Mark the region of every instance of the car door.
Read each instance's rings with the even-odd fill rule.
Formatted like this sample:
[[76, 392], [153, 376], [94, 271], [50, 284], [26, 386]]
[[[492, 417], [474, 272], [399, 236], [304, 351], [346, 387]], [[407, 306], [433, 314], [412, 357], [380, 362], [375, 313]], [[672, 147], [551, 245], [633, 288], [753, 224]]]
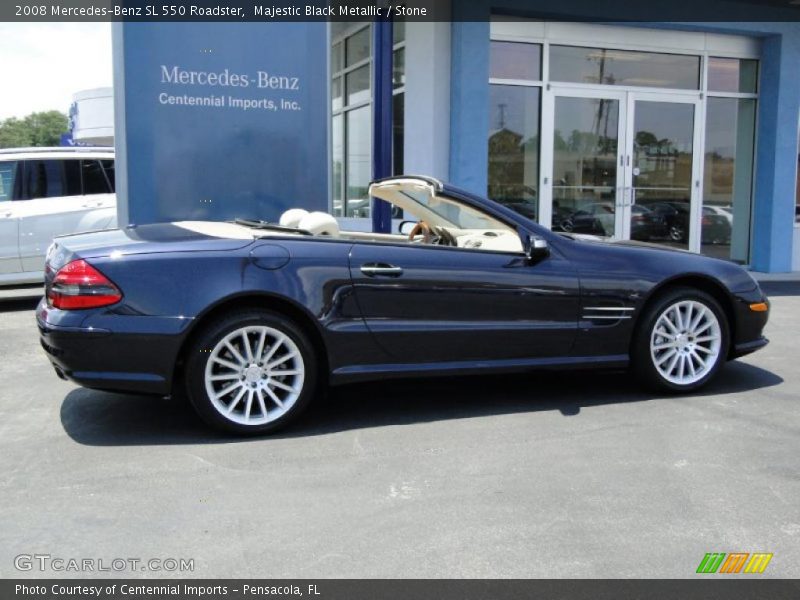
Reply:
[[382, 348], [400, 363], [420, 363], [463, 361], [520, 360], [569, 355], [576, 334], [579, 291], [578, 279], [569, 262], [553, 249], [549, 257], [532, 264], [519, 252], [504, 252], [417, 244], [358, 242], [350, 251], [350, 268], [357, 301], [368, 327]]
[[76, 159], [43, 159], [24, 161], [24, 200], [19, 202], [19, 237], [20, 257], [23, 271], [33, 271], [42, 269], [46, 251], [55, 236], [102, 228], [112, 223], [115, 211], [113, 199], [106, 184], [102, 189], [106, 194], [83, 194], [84, 163], [97, 161], [83, 161]]
[[1, 161], [0, 166], [0, 275], [21, 272], [21, 263], [19, 255], [18, 236], [19, 221], [14, 200], [19, 183], [18, 173], [19, 161]]

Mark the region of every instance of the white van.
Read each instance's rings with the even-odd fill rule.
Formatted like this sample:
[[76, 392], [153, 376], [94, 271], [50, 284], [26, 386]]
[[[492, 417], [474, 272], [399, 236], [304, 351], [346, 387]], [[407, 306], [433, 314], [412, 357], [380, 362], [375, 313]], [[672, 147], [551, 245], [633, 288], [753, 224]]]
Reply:
[[54, 237], [58, 235], [116, 227], [116, 205], [114, 167], [114, 150], [110, 148], [66, 147], [47, 148], [21, 148], [0, 150], [0, 286], [42, 282], [45, 254]]

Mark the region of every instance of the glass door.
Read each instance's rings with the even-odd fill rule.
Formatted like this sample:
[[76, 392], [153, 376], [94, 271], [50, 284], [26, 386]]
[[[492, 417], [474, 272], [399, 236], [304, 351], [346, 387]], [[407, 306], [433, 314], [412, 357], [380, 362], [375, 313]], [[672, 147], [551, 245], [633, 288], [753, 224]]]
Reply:
[[698, 251], [700, 247], [700, 162], [696, 149], [701, 147], [699, 120], [701, 104], [697, 94], [667, 94], [626, 91], [612, 91], [554, 86], [542, 98], [542, 166], [540, 222], [556, 231], [651, 242]]
[[543, 157], [542, 201], [540, 222], [550, 226], [553, 230], [611, 237], [619, 237], [617, 207], [621, 203], [624, 190], [622, 166], [625, 147], [624, 139], [626, 102], [624, 92], [564, 89], [546, 95], [543, 99], [543, 123], [551, 123], [552, 127], [545, 126], [542, 139]]
[[699, 221], [699, 168], [696, 149], [700, 147], [698, 120], [700, 101], [695, 96], [679, 97], [631, 92], [628, 99], [627, 149], [625, 159], [625, 187], [620, 237], [699, 251], [700, 240], [697, 225]]

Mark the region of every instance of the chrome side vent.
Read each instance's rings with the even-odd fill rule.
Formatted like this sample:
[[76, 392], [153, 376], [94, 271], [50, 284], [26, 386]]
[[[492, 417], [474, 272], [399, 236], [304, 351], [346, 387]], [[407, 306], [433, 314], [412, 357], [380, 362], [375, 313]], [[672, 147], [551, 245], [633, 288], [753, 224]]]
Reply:
[[614, 306], [588, 306], [583, 308], [582, 319], [592, 321], [601, 321], [605, 324], [613, 324], [613, 322], [630, 319], [632, 318], [632, 314], [636, 309], [632, 307]]

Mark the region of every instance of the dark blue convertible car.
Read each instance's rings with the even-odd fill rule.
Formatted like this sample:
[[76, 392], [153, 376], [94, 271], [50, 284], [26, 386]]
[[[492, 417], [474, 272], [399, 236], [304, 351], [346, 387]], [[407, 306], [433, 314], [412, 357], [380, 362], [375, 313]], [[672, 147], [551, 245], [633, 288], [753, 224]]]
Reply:
[[242, 434], [272, 431], [292, 421], [325, 385], [387, 377], [518, 371], [542, 368], [630, 368], [646, 385], [682, 393], [706, 384], [726, 361], [761, 348], [770, 305], [754, 279], [736, 264], [643, 244], [588, 240], [549, 231], [502, 206], [424, 177], [404, 176], [373, 182], [369, 194], [392, 204], [410, 219], [390, 234], [343, 231], [331, 215], [289, 209], [277, 224], [254, 220], [152, 224], [57, 238], [47, 255], [45, 296], [36, 311], [42, 343], [57, 373], [87, 387], [104, 390], [167, 395], [184, 388], [198, 413], [210, 424]]

